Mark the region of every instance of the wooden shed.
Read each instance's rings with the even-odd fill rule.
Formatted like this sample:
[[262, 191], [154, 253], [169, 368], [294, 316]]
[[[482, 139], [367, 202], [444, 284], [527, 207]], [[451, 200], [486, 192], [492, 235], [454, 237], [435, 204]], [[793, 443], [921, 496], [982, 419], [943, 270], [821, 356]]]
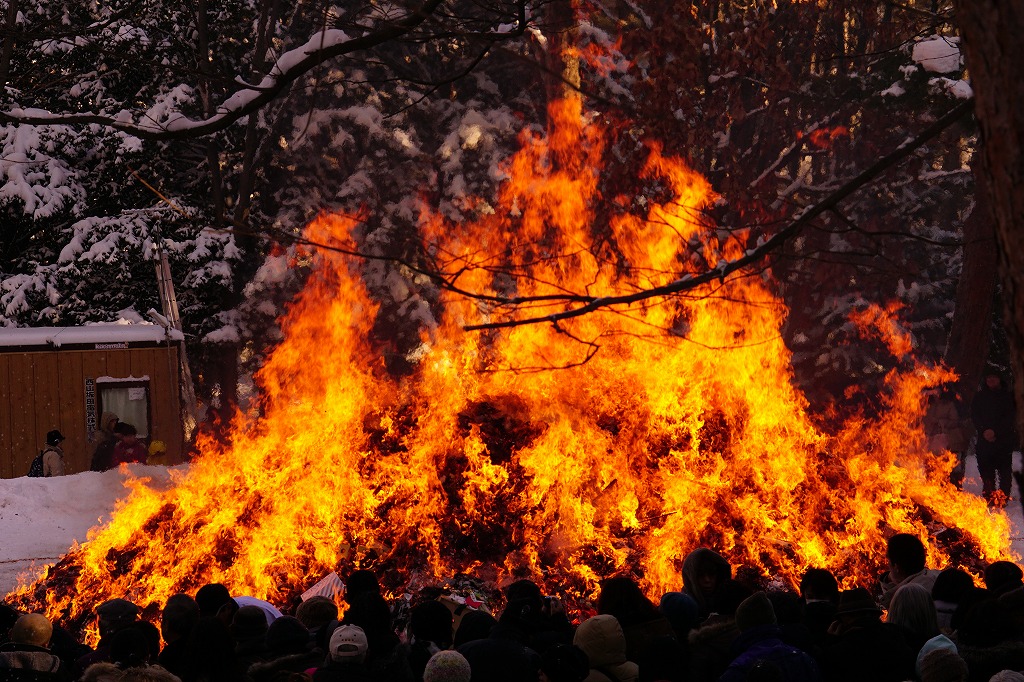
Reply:
[[67, 474], [88, 471], [101, 413], [111, 411], [136, 428], [143, 442], [162, 441], [167, 447], [167, 463], [180, 463], [183, 448], [182, 399], [179, 362], [183, 337], [180, 331], [149, 324], [101, 324], [78, 327], [22, 328], [0, 328], [0, 478], [25, 476], [35, 455], [45, 446], [46, 432], [58, 428], [66, 438], [63, 444]]

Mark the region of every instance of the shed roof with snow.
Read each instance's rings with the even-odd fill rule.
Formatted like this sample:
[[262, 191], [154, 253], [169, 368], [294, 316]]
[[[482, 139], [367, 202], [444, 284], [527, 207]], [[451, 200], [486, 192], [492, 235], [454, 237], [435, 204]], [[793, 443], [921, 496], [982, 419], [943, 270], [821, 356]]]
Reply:
[[134, 323], [128, 324], [108, 323], [68, 327], [0, 328], [0, 352], [17, 348], [34, 348], [43, 347], [53, 349], [72, 347], [78, 349], [112, 350], [118, 348], [141, 347], [148, 345], [183, 341], [184, 337], [181, 331], [152, 324]]

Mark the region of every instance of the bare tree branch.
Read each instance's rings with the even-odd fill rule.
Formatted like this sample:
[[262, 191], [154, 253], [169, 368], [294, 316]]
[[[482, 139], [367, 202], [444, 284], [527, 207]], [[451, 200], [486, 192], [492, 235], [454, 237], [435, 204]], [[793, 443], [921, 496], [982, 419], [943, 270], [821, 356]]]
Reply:
[[[723, 281], [731, 274], [757, 263], [796, 235], [815, 218], [832, 208], [908, 156], [973, 109], [973, 99], [968, 99], [955, 107], [914, 138], [909, 139], [821, 201], [803, 210], [783, 229], [746, 252], [744, 256], [732, 261], [724, 261], [712, 270], [695, 275], [688, 274], [668, 284], [625, 295], [598, 297], [584, 297], [588, 302], [578, 307], [542, 316], [464, 326], [467, 331], [507, 328], [546, 322], [555, 323], [614, 306], [630, 304], [656, 297], [666, 296], [693, 289], [714, 281]], [[517, 301], [529, 300], [529, 296]], [[508, 303], [517, 302], [511, 298]]]

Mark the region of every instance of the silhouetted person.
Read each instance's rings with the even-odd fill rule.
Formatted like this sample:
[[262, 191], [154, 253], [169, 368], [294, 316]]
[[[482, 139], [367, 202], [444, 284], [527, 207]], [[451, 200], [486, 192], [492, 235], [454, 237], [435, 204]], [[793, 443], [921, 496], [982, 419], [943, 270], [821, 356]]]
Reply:
[[1011, 489], [1012, 453], [1017, 443], [1015, 424], [1015, 405], [1013, 396], [1004, 385], [1001, 376], [996, 371], [988, 371], [982, 386], [972, 402], [971, 416], [977, 432], [976, 449], [977, 463], [983, 486], [983, 494], [991, 505], [996, 503], [995, 495], [997, 478], [1003, 502], [1009, 498]]
[[932, 598], [935, 604], [939, 629], [946, 634], [952, 633], [952, 623], [953, 615], [964, 596], [975, 590], [973, 577], [961, 569], [953, 568], [948, 568], [940, 571], [932, 588]]
[[76, 679], [91, 665], [98, 662], [111, 662], [111, 646], [113, 635], [138, 621], [139, 608], [131, 602], [124, 599], [116, 598], [102, 603], [95, 610], [100, 638], [96, 650], [78, 659], [75, 664]]
[[158, 658], [159, 664], [175, 675], [181, 677], [185, 671], [185, 660], [187, 640], [192, 630], [200, 618], [200, 610], [198, 604], [191, 596], [184, 594], [176, 594], [169, 597], [162, 613], [161, 622], [161, 632], [165, 645]]
[[822, 651], [822, 672], [825, 679], [835, 682], [900, 682], [914, 678], [916, 654], [906, 640], [901, 627], [880, 621], [882, 612], [866, 589], [856, 588], [841, 593], [836, 615], [836, 620], [831, 629], [834, 636]]
[[984, 580], [986, 588], [994, 598], [1007, 592], [1024, 586], [1024, 573], [1017, 564], [1007, 561], [997, 561], [987, 566], [984, 573]]
[[816, 646], [823, 645], [829, 629], [835, 618], [839, 595], [838, 583], [835, 577], [829, 570], [821, 568], [809, 568], [804, 574], [801, 580], [800, 587], [801, 596], [804, 602], [802, 620]]
[[693, 598], [698, 604], [698, 617], [702, 621], [708, 617], [712, 610], [712, 595], [721, 584], [731, 579], [732, 575], [731, 566], [725, 558], [710, 549], [702, 547], [692, 551], [685, 558], [682, 570], [683, 586], [684, 592]]
[[100, 421], [100, 430], [96, 432], [94, 437], [96, 445], [92, 455], [90, 466], [90, 471], [103, 472], [113, 467], [113, 452], [118, 440], [115, 428], [119, 421], [118, 416], [112, 412], [103, 412]]
[[892, 535], [887, 542], [887, 555], [891, 569], [881, 580], [881, 594], [879, 602], [884, 608], [888, 608], [892, 596], [900, 586], [912, 583], [919, 584], [930, 593], [940, 571], [926, 568], [926, 549], [920, 539], [913, 535], [905, 533]]

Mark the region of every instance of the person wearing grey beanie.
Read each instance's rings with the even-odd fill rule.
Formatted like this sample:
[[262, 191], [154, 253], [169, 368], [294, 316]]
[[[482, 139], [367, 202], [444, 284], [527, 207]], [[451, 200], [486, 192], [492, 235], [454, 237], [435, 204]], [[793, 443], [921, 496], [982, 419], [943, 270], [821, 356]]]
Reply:
[[461, 654], [454, 650], [443, 650], [433, 655], [428, 661], [424, 671], [423, 682], [470, 682], [472, 672], [468, 660]]

